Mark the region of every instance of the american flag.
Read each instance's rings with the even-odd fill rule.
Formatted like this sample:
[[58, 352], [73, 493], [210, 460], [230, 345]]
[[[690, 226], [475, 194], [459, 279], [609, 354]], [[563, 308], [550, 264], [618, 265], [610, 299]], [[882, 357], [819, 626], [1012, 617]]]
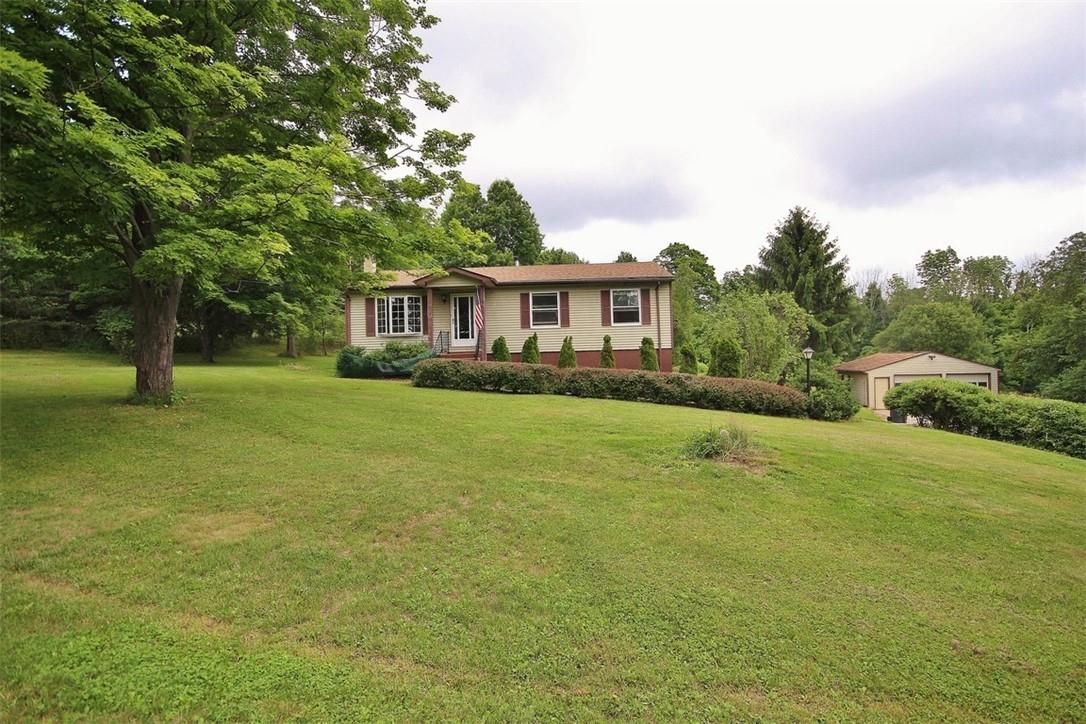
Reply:
[[484, 318], [483, 301], [481, 287], [477, 286], [476, 288], [474, 310], [474, 323], [477, 336], [479, 332], [483, 327]]

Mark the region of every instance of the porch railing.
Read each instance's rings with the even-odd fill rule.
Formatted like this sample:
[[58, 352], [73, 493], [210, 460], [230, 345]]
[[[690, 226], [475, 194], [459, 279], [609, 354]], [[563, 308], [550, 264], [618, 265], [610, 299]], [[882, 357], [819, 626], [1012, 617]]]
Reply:
[[439, 331], [432, 348], [432, 352], [437, 355], [448, 353], [450, 349], [450, 333], [447, 331]]

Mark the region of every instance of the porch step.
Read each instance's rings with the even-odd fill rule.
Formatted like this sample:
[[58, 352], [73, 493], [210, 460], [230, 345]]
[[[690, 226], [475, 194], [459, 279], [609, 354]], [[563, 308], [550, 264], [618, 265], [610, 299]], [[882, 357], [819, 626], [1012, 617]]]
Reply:
[[465, 352], [461, 352], [445, 352], [438, 355], [442, 358], [463, 359], [475, 359], [475, 352], [471, 351]]

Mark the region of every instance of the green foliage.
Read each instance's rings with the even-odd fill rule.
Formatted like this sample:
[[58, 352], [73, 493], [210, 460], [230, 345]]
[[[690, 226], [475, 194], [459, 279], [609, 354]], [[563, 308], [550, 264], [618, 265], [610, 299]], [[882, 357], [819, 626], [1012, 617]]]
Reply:
[[572, 336], [566, 336], [563, 341], [559, 354], [558, 363], [558, 368], [574, 368], [577, 366], [576, 353], [573, 345]]
[[346, 346], [340, 351], [336, 361], [336, 372], [338, 376], [346, 378], [379, 378], [397, 375], [408, 376], [411, 370], [399, 370], [395, 372], [380, 369], [378, 363], [390, 363], [401, 362], [428, 354], [430, 350], [424, 342], [405, 342], [390, 340], [382, 347], [369, 352], [358, 346]]
[[1086, 403], [1086, 358], [1074, 366], [1065, 369], [1055, 376], [1039, 384], [1039, 392], [1042, 396], [1082, 403]]
[[737, 378], [743, 376], [743, 364], [744, 352], [735, 338], [727, 334], [721, 334], [714, 342], [711, 352], [711, 359], [709, 364], [708, 375], [725, 378]]
[[710, 264], [705, 254], [685, 244], [676, 242], [670, 244], [657, 254], [655, 261], [677, 275], [684, 263], [692, 277], [690, 285], [697, 307], [704, 309], [710, 307], [719, 299], [720, 292], [714, 267]]
[[934, 302], [914, 305], [906, 308], [883, 330], [874, 337], [872, 344], [879, 351], [931, 351], [979, 362], [992, 361], [992, 347], [986, 336], [983, 320], [967, 304], [959, 302]]
[[492, 347], [492, 354], [494, 361], [505, 362], [511, 361], [511, 354], [505, 336], [500, 336], [494, 340]]
[[620, 251], [615, 260], [615, 263], [624, 263], [637, 262], [638, 260], [635, 255], [630, 252], [626, 251]]
[[687, 340], [678, 348], [679, 364], [679, 371], [688, 374], [698, 374], [698, 363], [692, 340]]
[[697, 350], [697, 337], [700, 330], [699, 320], [701, 309], [697, 298], [700, 279], [689, 259], [683, 258], [679, 260], [672, 285], [672, 321], [674, 333], [674, 346], [681, 349], [688, 341]]
[[600, 356], [599, 368], [607, 369], [615, 368], [615, 359], [610, 335], [604, 335]]
[[713, 340], [726, 336], [735, 339], [743, 350], [742, 371], [745, 377], [775, 382], [780, 380], [791, 366], [798, 362], [810, 323], [810, 316], [786, 293], [763, 293], [740, 288], [723, 296], [706, 323]]
[[541, 360], [540, 351], [537, 333], [533, 333], [530, 337], [526, 338], [522, 346], [521, 362], [527, 364], [539, 364]]
[[807, 341], [817, 349], [830, 348], [837, 350], [849, 349], [851, 341], [843, 331], [847, 325], [851, 294], [845, 278], [848, 268], [847, 257], [838, 258], [839, 251], [836, 240], [829, 240], [829, 226], [821, 223], [807, 209], [797, 206], [790, 210], [786, 217], [779, 222], [759, 255], [760, 264], [755, 273], [758, 284], [763, 291], [789, 293], [801, 308], [807, 311], [812, 317]]
[[113, 350], [118, 353], [122, 361], [128, 363], [132, 362], [134, 350], [133, 329], [133, 320], [131, 312], [127, 309], [119, 307], [107, 307], [100, 310], [96, 318], [96, 328], [107, 341]]
[[739, 425], [731, 424], [720, 427], [710, 428], [693, 434], [682, 448], [683, 456], [692, 459], [706, 459], [731, 463], [747, 463], [752, 461], [758, 453], [758, 448], [749, 432]]
[[1012, 395], [997, 395], [976, 386], [956, 381], [940, 379], [925, 379], [896, 386], [886, 393], [884, 400], [888, 407], [918, 418], [922, 424], [945, 430], [1050, 450], [1086, 459], [1086, 405], [1058, 400], [1038, 399]]
[[860, 410], [861, 406], [852, 395], [850, 390], [846, 384], [825, 387], [812, 385], [811, 391], [808, 397], [808, 416], [813, 419], [829, 421], [837, 421], [851, 419]]
[[804, 395], [788, 387], [750, 380], [725, 379], [645, 371], [591, 368], [561, 369], [544, 365], [467, 361], [451, 359], [432, 359], [417, 364], [412, 379], [416, 386], [466, 390], [568, 395], [580, 397], [629, 400], [781, 416], [802, 416], [806, 414], [807, 402]]
[[961, 298], [963, 290], [961, 264], [960, 258], [953, 248], [947, 247], [946, 249], [925, 251], [922, 256], [917, 266], [917, 274], [929, 300], [934, 301], [953, 301]]
[[490, 184], [485, 199], [477, 186], [464, 181], [457, 184], [442, 215], [443, 222], [447, 225], [454, 219], [469, 229], [486, 233], [493, 244], [493, 249], [487, 252], [489, 263], [511, 263], [514, 259], [522, 264], [549, 263], [580, 263], [570, 260], [577, 255], [561, 250], [551, 250], [551, 254], [563, 260], [559, 261], [540, 262], [540, 258], [543, 253], [543, 236], [533, 211], [528, 203], [508, 179], [499, 179]]
[[537, 264], [583, 264], [588, 262], [575, 253], [561, 248], [547, 248], [543, 249], [536, 261]]
[[643, 337], [640, 347], [640, 365], [642, 370], [655, 371], [659, 371], [659, 359], [653, 341], [651, 337]]

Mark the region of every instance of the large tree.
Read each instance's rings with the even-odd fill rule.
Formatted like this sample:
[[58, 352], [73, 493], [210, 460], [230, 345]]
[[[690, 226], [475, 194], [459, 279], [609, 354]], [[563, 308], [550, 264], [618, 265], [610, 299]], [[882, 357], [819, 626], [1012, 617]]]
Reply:
[[615, 260], [615, 263], [624, 263], [637, 262], [638, 260], [636, 256], [632, 253], [627, 251], [620, 251]]
[[985, 333], [984, 320], [965, 302], [928, 302], [907, 307], [884, 329], [875, 336], [871, 344], [879, 351], [932, 351], [965, 359], [986, 363], [992, 360], [992, 347]]
[[666, 268], [673, 274], [677, 273], [681, 264], [685, 262], [689, 267], [691, 273], [695, 276], [694, 295], [699, 308], [708, 309], [719, 299], [720, 291], [714, 267], [710, 264], [706, 255], [686, 244], [677, 242], [673, 242], [660, 251], [653, 260]]
[[417, 32], [437, 22], [420, 3], [409, 0], [326, 4], [295, 0], [168, 2], [6, 0], [0, 7], [3, 194], [0, 203], [5, 234], [16, 232], [43, 249], [101, 248], [114, 257], [129, 286], [134, 324], [137, 394], [159, 396], [171, 393], [177, 309], [184, 284], [195, 284], [206, 290], [221, 279], [252, 277], [288, 293], [290, 284], [326, 290], [345, 282], [349, 265], [367, 255], [393, 257], [417, 246], [420, 201], [440, 195], [471, 138], [439, 130], [419, 131], [407, 99], [416, 98], [429, 108], [444, 111], [453, 99], [420, 75], [425, 60]]
[[963, 293], [963, 282], [960, 258], [954, 249], [949, 246], [945, 249], [931, 250], [924, 252], [916, 268], [921, 285], [925, 288], [928, 299], [932, 301], [949, 301], [961, 298]]
[[850, 343], [848, 336], [850, 306], [852, 294], [846, 280], [848, 266], [847, 257], [839, 257], [838, 241], [829, 238], [829, 226], [822, 223], [807, 209], [797, 206], [790, 210], [767, 238], [767, 243], [760, 253], [760, 263], [756, 270], [757, 283], [764, 291], [789, 293], [801, 307], [812, 315], [813, 321], [806, 342], [818, 348], [846, 349]]
[[506, 179], [495, 180], [488, 188], [485, 219], [482, 230], [487, 232], [500, 250], [510, 252], [516, 261], [522, 264], [535, 264], [543, 250], [543, 235], [531, 207], [525, 198], [521, 195], [512, 182]]

